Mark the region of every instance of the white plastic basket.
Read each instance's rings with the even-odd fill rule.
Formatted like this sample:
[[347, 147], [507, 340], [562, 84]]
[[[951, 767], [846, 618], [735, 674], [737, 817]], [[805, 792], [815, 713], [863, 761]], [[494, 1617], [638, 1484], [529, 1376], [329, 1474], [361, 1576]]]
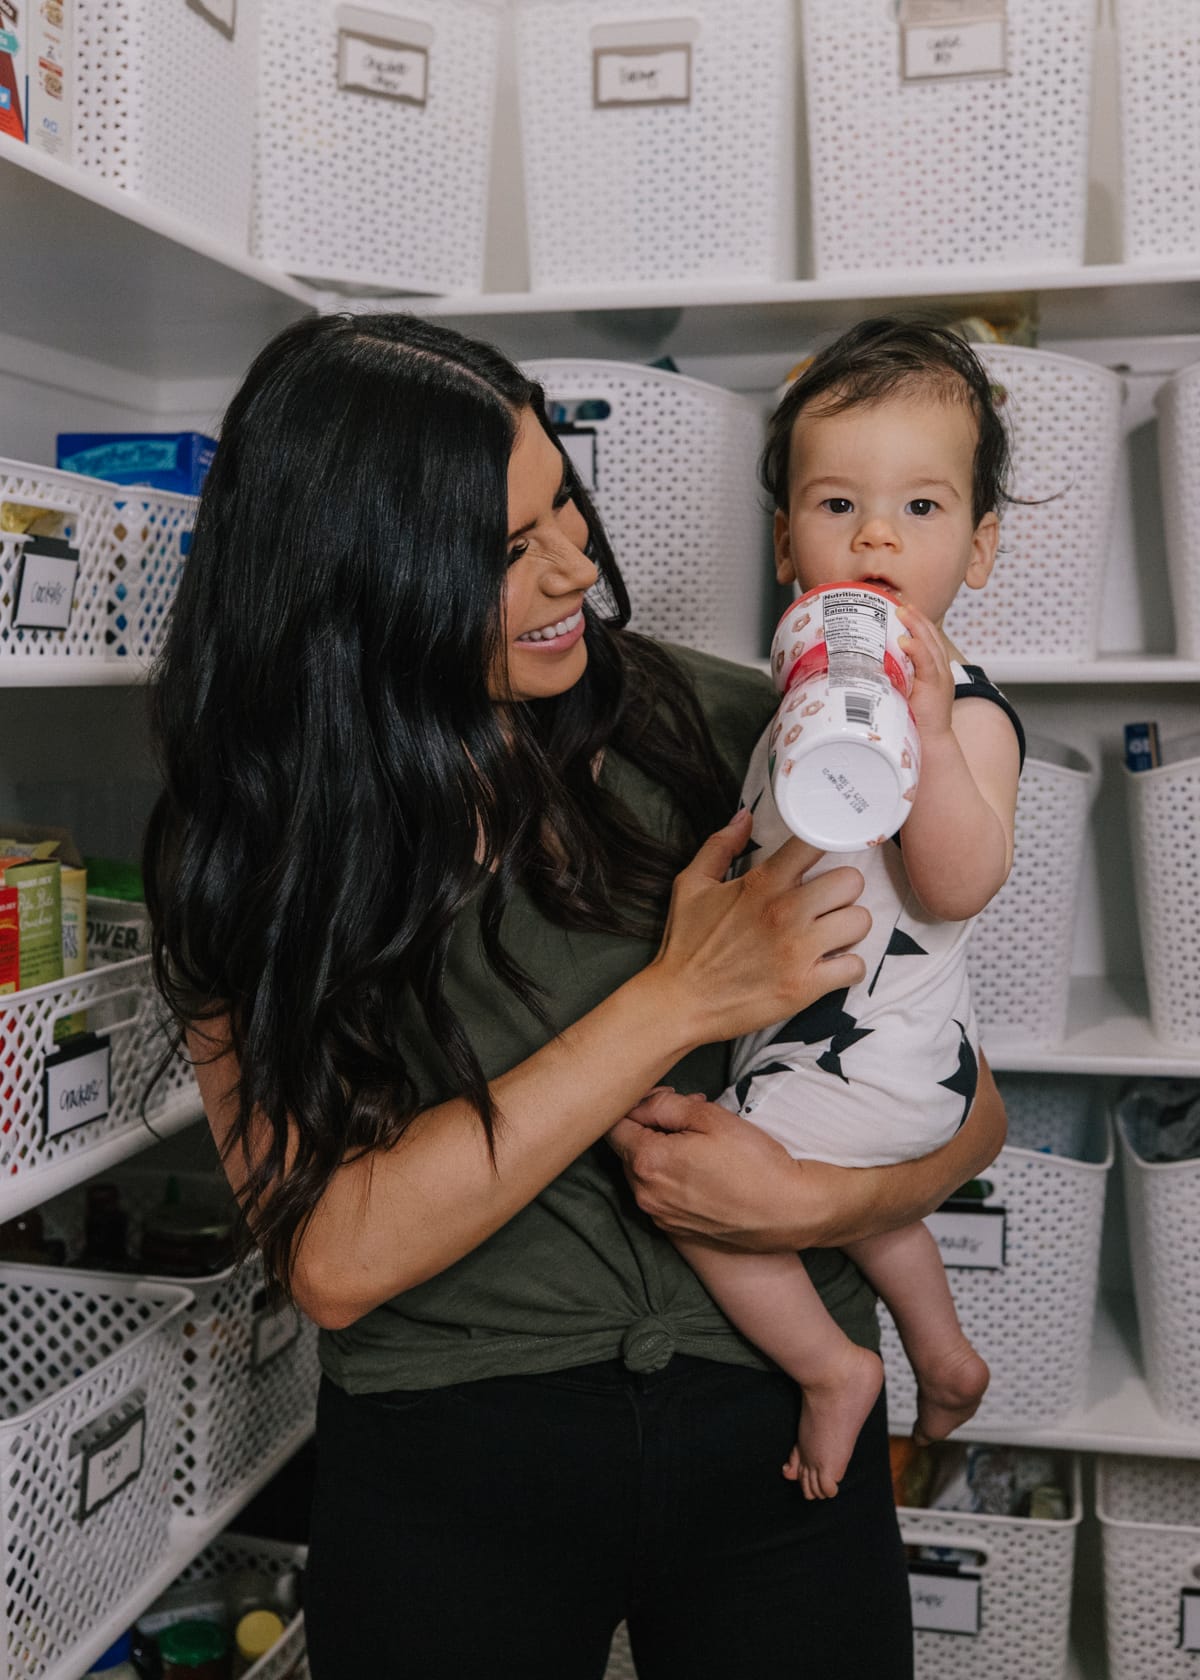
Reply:
[[813, 250], [816, 275], [989, 266], [1073, 267], [1083, 262], [1087, 187], [1088, 124], [1095, 0], [1007, 0], [1007, 73], [904, 81], [899, 0], [805, 0], [801, 10], [813, 213]]
[[1160, 1163], [1144, 1158], [1151, 1152], [1151, 1137], [1118, 1113], [1117, 1129], [1128, 1220], [1130, 1252], [1140, 1338], [1147, 1382], [1155, 1407], [1164, 1417], [1192, 1428], [1200, 1424], [1200, 1159]]
[[8, 661], [60, 661], [65, 681], [74, 662], [128, 657], [150, 661], [159, 650], [167, 614], [180, 579], [195, 514], [196, 499], [185, 495], [124, 486], [19, 461], [0, 459], [0, 501], [62, 515], [61, 532], [80, 554], [70, 619], [65, 630], [18, 628], [13, 623], [23, 556], [29, 537], [0, 529], [0, 673]]
[[1116, 0], [1119, 81], [1119, 128], [1121, 140], [1123, 256], [1130, 263], [1177, 259], [1193, 261], [1200, 246], [1200, 179], [1193, 164], [1200, 146], [1200, 112], [1195, 95], [1200, 81], [1200, 14], [1191, 0]]
[[[311, 1432], [314, 1423], [319, 1375], [316, 1326], [293, 1307], [268, 1303], [262, 1264], [255, 1255], [242, 1266], [185, 1281], [193, 1299], [183, 1317], [179, 1346], [181, 1407], [177, 1425], [173, 1477], [173, 1503], [182, 1517], [206, 1518], [250, 1484], [263, 1462], [288, 1442], [297, 1443]], [[183, 1203], [221, 1204], [230, 1198], [223, 1175], [172, 1173], [141, 1165], [104, 1173], [105, 1180], [117, 1184], [130, 1219], [130, 1244], [136, 1253], [145, 1214], [162, 1202], [168, 1176], [177, 1183]], [[70, 1253], [82, 1250], [86, 1192], [80, 1186], [41, 1208], [46, 1234], [63, 1238]], [[155, 1285], [177, 1280], [149, 1277], [145, 1281]]]
[[292, 273], [330, 284], [424, 293], [481, 291], [501, 8], [492, 0], [367, 0], [363, 6], [337, 4], [337, 0], [263, 0], [263, 36], [259, 87], [253, 249], [258, 256]]
[[1196, 874], [1200, 843], [1200, 760], [1199, 756], [1137, 772], [1125, 771], [1140, 935], [1153, 1031], [1163, 1041], [1193, 1047], [1200, 1045], [1200, 875]]
[[[83, 1176], [88, 1155], [103, 1145], [135, 1133], [146, 1134], [141, 1104], [168, 1045], [148, 955], [113, 964], [80, 975], [0, 997], [0, 1219], [54, 1193], [65, 1174]], [[110, 1100], [107, 1114], [71, 1126], [72, 1115], [45, 1085], [47, 1061], [63, 1048], [53, 1041], [56, 1022], [84, 1011], [88, 1031], [110, 1044]], [[194, 1074], [181, 1058], [175, 1057], [150, 1093], [145, 1117], [149, 1124], [180, 1097], [196, 1093]]]
[[240, 252], [247, 250], [251, 199], [254, 109], [260, 0], [74, 0], [76, 79], [74, 162], [156, 207], [174, 213]]
[[1103, 581], [1112, 539], [1113, 506], [1121, 446], [1121, 411], [1124, 392], [1122, 378], [1105, 367], [1056, 353], [1011, 346], [979, 346], [979, 355], [1003, 393], [1000, 410], [1010, 433], [1013, 463], [1012, 494], [1026, 503], [1002, 506], [1000, 548], [991, 578], [983, 590], [962, 589], [946, 616], [947, 633], [971, 658], [986, 661], [987, 656], [1040, 657], [1068, 661], [1095, 659], [1098, 645]]
[[1066, 1028], [1076, 907], [1090, 806], [1098, 780], [1095, 767], [1076, 749], [1030, 734], [1017, 802], [1013, 869], [1007, 882], [978, 918], [967, 949], [974, 1007], [984, 1044], [1016, 1037], [1026, 1044], [1053, 1045], [1061, 1040]]
[[[633, 285], [701, 279], [759, 281], [789, 278], [795, 267], [795, 58], [793, 0], [691, 0], [685, 5], [643, 0], [518, 0], [514, 11], [532, 287]], [[623, 103], [634, 91], [654, 98], [652, 103]]]
[[759, 656], [771, 577], [767, 561], [768, 528], [757, 486], [757, 462], [764, 426], [756, 405], [717, 386], [656, 369], [621, 362], [546, 360], [526, 363], [523, 371], [543, 384], [549, 404], [603, 401], [610, 409], [606, 418], [581, 422], [582, 440], [594, 446], [594, 476], [588, 484], [631, 597], [633, 630], [735, 659]]
[[[1200, 659], [1200, 362], [1163, 382], [1156, 397], [1161, 494], [1177, 651], [1181, 658]], [[1199, 234], [1192, 248], [1200, 248]]]
[[969, 1567], [980, 1577], [979, 1631], [975, 1635], [919, 1630], [914, 1634], [915, 1680], [1024, 1680], [1063, 1675], [1066, 1664], [1075, 1537], [1082, 1513], [1079, 1461], [1070, 1459], [1071, 1514], [1063, 1520], [1017, 1518], [901, 1508], [897, 1512], [905, 1545], [954, 1548], [979, 1553], [982, 1561]]
[[634, 1665], [626, 1626], [622, 1622], [615, 1631], [605, 1674], [603, 1680], [637, 1680], [637, 1671]]
[[170, 1481], [178, 1376], [174, 1336], [189, 1297], [186, 1289], [49, 1269], [0, 1267], [0, 1318], [5, 1334], [0, 1370], [0, 1521], [7, 1586], [3, 1601], [0, 1680], [76, 1680], [83, 1665], [71, 1658], [72, 1649], [160, 1564], [168, 1545], [171, 1514]]
[[[183, 1582], [203, 1582], [248, 1569], [252, 1569], [276, 1579], [306, 1563], [307, 1547], [241, 1536], [227, 1531], [206, 1548], [180, 1576]], [[287, 1623], [283, 1636], [271, 1650], [245, 1672], [241, 1680], [308, 1680], [309, 1672], [305, 1650], [304, 1619], [301, 1611]]]
[[[964, 1330], [991, 1367], [991, 1383], [975, 1421], [1004, 1428], [1053, 1423], [1083, 1405], [1086, 1395], [1106, 1184], [1113, 1157], [1112, 1132], [1107, 1118], [1096, 1112], [1092, 1089], [1086, 1080], [1007, 1075], [999, 1080], [1009, 1117], [1008, 1142], [995, 1163], [979, 1176], [993, 1187], [975, 1221], [1003, 1221], [1003, 1266], [995, 1270], [955, 1264], [973, 1230], [971, 1216], [931, 1221], [931, 1228], [949, 1238], [943, 1250], [953, 1295]], [[889, 1313], [880, 1316], [891, 1432], [907, 1434], [916, 1416], [916, 1384]]]
[[1197, 1661], [1195, 1653], [1181, 1647], [1184, 1594], [1200, 1594], [1200, 1464], [1157, 1458], [1101, 1456], [1096, 1463], [1096, 1506], [1102, 1534], [1105, 1619], [1109, 1680], [1169, 1680], [1173, 1676], [1195, 1676]]

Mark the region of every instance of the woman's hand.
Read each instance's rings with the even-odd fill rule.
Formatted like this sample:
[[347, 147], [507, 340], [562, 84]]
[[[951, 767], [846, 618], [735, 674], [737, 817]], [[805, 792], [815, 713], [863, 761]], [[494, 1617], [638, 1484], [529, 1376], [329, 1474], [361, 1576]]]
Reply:
[[855, 902], [864, 888], [861, 873], [849, 866], [833, 870], [805, 883], [802, 877], [822, 853], [794, 838], [761, 864], [730, 881], [724, 877], [749, 838], [751, 814], [742, 810], [726, 828], [713, 835], [676, 879], [661, 947], [647, 974], [663, 988], [665, 1010], [681, 1009], [688, 1024], [685, 1034], [695, 1045], [732, 1038], [790, 1017], [830, 991], [853, 985], [865, 977], [864, 961], [850, 950], [870, 931], [870, 914]]
[[750, 1122], [704, 1099], [656, 1091], [609, 1131], [608, 1139], [621, 1157], [639, 1206], [671, 1235], [700, 1236], [735, 1247], [756, 1250], [838, 1246], [921, 1219], [994, 1160], [1005, 1140], [1004, 1109], [989, 1069], [981, 1058], [979, 1085], [970, 1116], [952, 1140], [926, 1157], [883, 1167], [841, 1168], [811, 1161], [796, 1161]]

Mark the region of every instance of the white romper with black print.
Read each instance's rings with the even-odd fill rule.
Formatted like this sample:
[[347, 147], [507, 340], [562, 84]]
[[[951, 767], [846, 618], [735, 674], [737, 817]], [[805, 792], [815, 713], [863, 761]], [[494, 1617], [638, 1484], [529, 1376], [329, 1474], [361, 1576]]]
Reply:
[[[851, 863], [862, 872], [866, 885], [859, 901], [872, 913], [871, 933], [857, 948], [867, 965], [865, 979], [854, 987], [831, 993], [788, 1021], [739, 1040], [734, 1047], [731, 1086], [718, 1101], [756, 1123], [795, 1156], [849, 1166], [884, 1165], [924, 1155], [948, 1140], [964, 1121], [972, 1103], [977, 1077], [978, 1039], [966, 968], [966, 948], [973, 921], [945, 922], [928, 915], [909, 885], [902, 857], [902, 831], [892, 841], [852, 854], [825, 854], [808, 877]], [[741, 798], [755, 816], [745, 864], [761, 862], [791, 836], [773, 801], [767, 769], [768, 724], [752, 754]], [[1000, 706], [1011, 718], [1024, 759], [1024, 735], [1015, 710], [979, 667], [952, 662], [956, 699], [984, 698]]]

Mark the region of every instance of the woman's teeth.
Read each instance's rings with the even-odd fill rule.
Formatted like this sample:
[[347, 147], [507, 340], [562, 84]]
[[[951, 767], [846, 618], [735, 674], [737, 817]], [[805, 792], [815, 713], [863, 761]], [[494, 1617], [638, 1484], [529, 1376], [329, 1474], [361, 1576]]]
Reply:
[[525, 633], [518, 638], [519, 641], [549, 641], [565, 635], [576, 628], [582, 617], [582, 608], [574, 614], [553, 625]]

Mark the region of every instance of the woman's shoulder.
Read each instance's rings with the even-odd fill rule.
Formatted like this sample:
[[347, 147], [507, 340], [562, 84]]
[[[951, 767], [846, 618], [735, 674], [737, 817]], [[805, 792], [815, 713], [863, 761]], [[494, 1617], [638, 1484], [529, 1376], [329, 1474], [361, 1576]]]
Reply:
[[754, 744], [778, 706], [778, 697], [770, 679], [763, 670], [678, 644], [662, 643], [663, 650], [683, 673], [694, 693], [720, 751], [742, 769]]

